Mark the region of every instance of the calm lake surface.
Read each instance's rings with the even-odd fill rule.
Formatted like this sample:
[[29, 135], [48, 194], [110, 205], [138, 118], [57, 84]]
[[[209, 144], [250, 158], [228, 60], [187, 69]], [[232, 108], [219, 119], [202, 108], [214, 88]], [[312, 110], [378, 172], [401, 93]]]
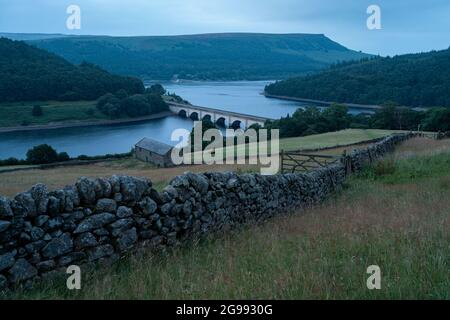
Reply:
[[[73, 157], [81, 155], [95, 156], [110, 153], [120, 153], [129, 152], [134, 145], [145, 136], [173, 145], [177, 143], [170, 140], [173, 130], [180, 128], [191, 130], [192, 126], [192, 120], [174, 116], [161, 119], [151, 120], [141, 123], [59, 129], [29, 131], [6, 133], [0, 133], [0, 159], [5, 159], [10, 157], [25, 158], [27, 150], [37, 145], [46, 143], [52, 146], [59, 152], [66, 152]], [[306, 106], [302, 103], [265, 98], [261, 93], [265, 86], [271, 81], [241, 81], [237, 82], [196, 82], [162, 83], [168, 91], [179, 95], [193, 104], [271, 118], [278, 118], [294, 112], [297, 108]]]
[[111, 153], [122, 153], [129, 152], [136, 143], [144, 137], [151, 137], [165, 143], [172, 144], [177, 144], [170, 141], [172, 131], [178, 128], [192, 129], [192, 120], [174, 116], [172, 116], [161, 119], [157, 119], [139, 123], [83, 127], [60, 129], [28, 131], [5, 133], [0, 133], [0, 159], [4, 159], [9, 157], [24, 158], [28, 149], [40, 144], [49, 144], [59, 152], [65, 151], [71, 156], [87, 155], [91, 156], [100, 155]]
[[163, 85], [169, 92], [177, 94], [193, 104], [208, 107], [241, 113], [277, 119], [293, 113], [300, 107], [305, 107], [304, 103], [281, 100], [267, 98], [261, 94], [267, 84], [273, 81], [247, 81], [225, 82], [186, 82], [176, 83], [163, 83]]

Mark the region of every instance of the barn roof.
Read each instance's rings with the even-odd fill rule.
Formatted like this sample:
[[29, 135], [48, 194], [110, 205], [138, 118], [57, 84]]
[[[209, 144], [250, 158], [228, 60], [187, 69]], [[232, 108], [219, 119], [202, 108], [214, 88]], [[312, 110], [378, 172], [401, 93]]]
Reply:
[[144, 138], [138, 142], [135, 146], [139, 147], [146, 150], [153, 152], [160, 155], [166, 155], [173, 147], [167, 144], [148, 138]]

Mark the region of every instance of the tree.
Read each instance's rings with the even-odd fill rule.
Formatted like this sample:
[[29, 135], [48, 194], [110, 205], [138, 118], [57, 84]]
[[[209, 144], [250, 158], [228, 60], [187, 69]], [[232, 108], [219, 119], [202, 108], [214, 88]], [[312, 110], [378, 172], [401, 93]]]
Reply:
[[47, 144], [43, 144], [34, 147], [27, 152], [26, 157], [28, 162], [32, 164], [46, 164], [56, 162], [58, 161], [58, 155], [56, 151], [52, 147]]
[[395, 117], [396, 113], [396, 107], [392, 105], [388, 105], [384, 106], [380, 109], [375, 112], [375, 113], [371, 118], [371, 126], [372, 128], [383, 129], [388, 129], [392, 130], [397, 128], [397, 124], [398, 122]]
[[344, 129], [349, 127], [350, 122], [350, 118], [348, 114], [348, 107], [342, 105], [334, 104], [327, 108], [323, 111], [322, 115], [326, 122], [328, 126], [327, 131], [336, 131]]
[[68, 161], [70, 160], [70, 156], [66, 152], [62, 152], [58, 154], [58, 162], [63, 162]]
[[167, 92], [161, 84], [154, 84], [145, 90], [145, 93], [151, 94], [155, 94], [161, 96], [165, 94]]
[[151, 94], [146, 94], [145, 96], [147, 101], [150, 105], [150, 113], [152, 114], [170, 110], [166, 102], [162, 99], [161, 95]]
[[60, 100], [66, 101], [81, 100], [94, 100], [109, 92], [116, 92], [123, 90], [131, 94], [142, 94], [145, 88], [141, 79], [114, 75], [90, 63], [83, 63], [78, 66], [72, 64], [60, 57], [21, 41], [14, 41], [4, 38], [0, 38], [0, 102]]
[[97, 102], [97, 107], [102, 113], [107, 115], [113, 118], [117, 118], [120, 117], [121, 113], [120, 105], [120, 101], [117, 97], [110, 93], [108, 93], [99, 98]]
[[103, 108], [103, 113], [110, 116], [112, 118], [119, 118], [122, 114], [121, 110], [121, 106], [118, 104], [107, 103]]
[[359, 129], [369, 129], [370, 127], [369, 120], [370, 122], [371, 116], [371, 115], [367, 113], [361, 113], [354, 115], [350, 115], [351, 122], [349, 126], [350, 128]]
[[99, 98], [96, 105], [99, 110], [102, 111], [103, 107], [108, 103], [115, 104], [119, 104], [120, 102], [120, 100], [114, 95], [110, 93], [107, 93]]
[[423, 112], [414, 111], [414, 110], [408, 107], [397, 107], [395, 111], [395, 116], [394, 116], [396, 123], [395, 129], [404, 130], [415, 130], [422, 119], [423, 115]]
[[389, 101], [394, 101], [397, 105], [413, 107], [428, 107], [439, 106], [450, 107], [450, 49], [439, 51], [433, 51], [425, 53], [400, 55], [392, 58], [386, 58], [376, 57], [372, 59], [342, 63], [317, 73], [276, 82], [267, 86], [265, 90], [269, 94], [327, 101], [349, 102], [369, 105], [374, 104], [381, 105]]
[[34, 105], [32, 111], [32, 115], [35, 117], [39, 117], [43, 115], [43, 111], [41, 106], [39, 105]]
[[450, 131], [450, 108], [434, 108], [428, 111], [422, 123], [423, 125], [423, 130], [432, 131], [438, 131], [445, 132]]
[[133, 95], [121, 101], [120, 105], [121, 111], [127, 114], [128, 116], [133, 117], [144, 116], [149, 114], [150, 112], [150, 105], [144, 95]]
[[128, 97], [128, 94], [126, 90], [122, 89], [118, 90], [115, 94], [115, 96], [120, 100], [124, 99]]
[[[114, 95], [110, 93], [105, 94], [97, 100], [97, 108], [104, 114], [108, 115], [113, 118], [117, 118], [125, 115], [131, 117], [143, 116], [169, 110], [168, 106], [161, 96], [153, 93], [137, 94], [127, 97], [125, 92], [118, 93]], [[125, 97], [120, 100], [119, 97]]]

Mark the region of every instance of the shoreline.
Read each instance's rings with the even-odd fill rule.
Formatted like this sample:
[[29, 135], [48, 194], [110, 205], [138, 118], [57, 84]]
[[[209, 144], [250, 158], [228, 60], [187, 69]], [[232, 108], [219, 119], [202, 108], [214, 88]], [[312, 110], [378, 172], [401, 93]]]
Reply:
[[[273, 95], [263, 91], [262, 93], [266, 98], [270, 98], [283, 100], [301, 102], [312, 103], [324, 106], [329, 106], [337, 102], [324, 101], [320, 100], [308, 99], [294, 97], [284, 96]], [[336, 104], [344, 105], [348, 107], [355, 108], [371, 110], [375, 110], [383, 108], [379, 105], [366, 105], [350, 103], [338, 103]]]
[[171, 111], [164, 112], [142, 117], [121, 119], [113, 120], [100, 120], [94, 121], [88, 120], [84, 121], [62, 122], [51, 123], [43, 125], [16, 126], [12, 127], [0, 127], [0, 133], [19, 132], [28, 131], [43, 130], [47, 130], [60, 129], [81, 127], [100, 126], [133, 123], [146, 121], [150, 120], [159, 119], [174, 115]]

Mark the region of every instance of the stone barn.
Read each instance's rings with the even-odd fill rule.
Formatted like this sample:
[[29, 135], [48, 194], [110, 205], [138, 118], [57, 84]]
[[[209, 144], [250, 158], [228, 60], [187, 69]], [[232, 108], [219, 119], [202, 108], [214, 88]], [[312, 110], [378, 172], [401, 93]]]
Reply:
[[171, 159], [171, 152], [173, 147], [164, 143], [148, 138], [144, 138], [135, 145], [135, 157], [140, 160], [146, 162], [151, 163], [159, 167], [170, 167], [174, 165]]

